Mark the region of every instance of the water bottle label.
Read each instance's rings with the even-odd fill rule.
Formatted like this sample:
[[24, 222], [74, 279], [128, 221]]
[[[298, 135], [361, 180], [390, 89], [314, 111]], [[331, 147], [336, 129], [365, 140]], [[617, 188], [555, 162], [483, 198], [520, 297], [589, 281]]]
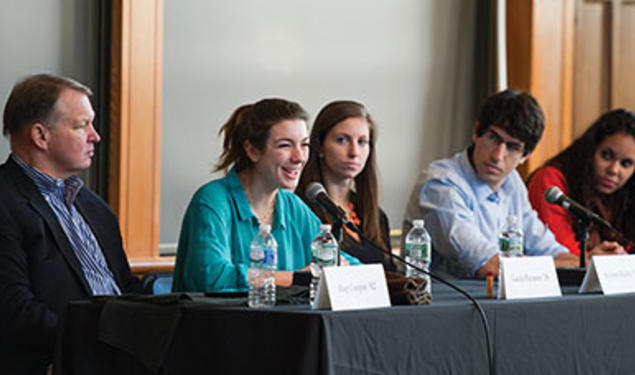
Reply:
[[336, 246], [333, 244], [324, 244], [318, 248], [317, 255], [318, 261], [322, 264], [335, 264], [335, 261], [337, 250]]
[[416, 257], [416, 245], [406, 243], [405, 248], [406, 246], [406, 257], [411, 258]]
[[505, 237], [500, 237], [499, 240], [499, 248], [502, 253], [506, 253], [509, 252], [510, 246], [510, 239]]
[[522, 237], [499, 237], [499, 247], [501, 252], [505, 254], [509, 253], [513, 253], [522, 254], [523, 250], [523, 241]]
[[406, 244], [406, 255], [412, 259], [422, 259], [424, 258], [424, 254], [427, 254], [427, 249], [425, 245], [423, 244]]
[[264, 250], [260, 247], [252, 247], [250, 250], [250, 259], [252, 262], [259, 263], [263, 261], [265, 257]]
[[430, 256], [428, 243], [425, 243], [421, 245], [421, 258], [425, 260], [428, 260]]
[[270, 248], [265, 248], [264, 251], [264, 261], [263, 263], [267, 265], [271, 265], [276, 266], [275, 255], [276, 255], [274, 249]]
[[509, 251], [513, 253], [522, 253], [523, 251], [523, 241], [521, 237], [513, 237], [509, 239]]

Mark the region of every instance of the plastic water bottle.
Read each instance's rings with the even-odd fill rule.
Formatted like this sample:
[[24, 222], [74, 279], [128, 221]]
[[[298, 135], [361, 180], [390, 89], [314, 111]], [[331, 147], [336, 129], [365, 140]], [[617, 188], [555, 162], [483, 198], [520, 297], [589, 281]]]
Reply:
[[[418, 220], [413, 220], [413, 226], [407, 234], [405, 240], [405, 260], [426, 271], [429, 270], [431, 259], [431, 240], [429, 235], [424, 226], [424, 220], [420, 219]], [[427, 286], [426, 291], [430, 292], [430, 279], [428, 275], [417, 270], [410, 266], [406, 265], [406, 276], [414, 278], [425, 278], [427, 281]]]
[[317, 296], [317, 291], [323, 268], [336, 265], [338, 244], [331, 231], [331, 225], [325, 224], [320, 225], [320, 231], [311, 244], [312, 256], [312, 261], [310, 266], [312, 277], [310, 284], [310, 303], [313, 304], [315, 299]]
[[260, 226], [258, 234], [254, 238], [251, 243], [250, 250], [250, 265], [248, 273], [248, 281], [249, 285], [248, 298], [248, 305], [251, 307], [268, 307], [275, 306], [276, 299], [275, 273], [277, 265], [277, 243], [271, 232], [271, 226], [264, 224]]
[[510, 215], [506, 217], [506, 223], [502, 229], [499, 238], [499, 248], [501, 257], [519, 257], [523, 255], [524, 241], [523, 232], [518, 223], [516, 216]]

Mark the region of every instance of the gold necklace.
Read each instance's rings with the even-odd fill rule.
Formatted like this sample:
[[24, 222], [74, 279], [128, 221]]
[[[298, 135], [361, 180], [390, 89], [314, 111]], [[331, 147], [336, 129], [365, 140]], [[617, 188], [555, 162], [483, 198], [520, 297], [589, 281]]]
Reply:
[[252, 210], [261, 224], [268, 224], [269, 222], [268, 220], [270, 219], [273, 213], [275, 205], [275, 203], [273, 204], [271, 204], [264, 216], [260, 216], [252, 209]]
[[254, 206], [251, 199], [250, 193], [246, 191], [246, 196], [249, 203], [252, 211], [258, 220], [260, 224], [267, 224], [273, 213], [275, 206], [276, 200], [274, 199], [267, 209], [267, 210], [263, 216], [259, 215], [254, 208]]

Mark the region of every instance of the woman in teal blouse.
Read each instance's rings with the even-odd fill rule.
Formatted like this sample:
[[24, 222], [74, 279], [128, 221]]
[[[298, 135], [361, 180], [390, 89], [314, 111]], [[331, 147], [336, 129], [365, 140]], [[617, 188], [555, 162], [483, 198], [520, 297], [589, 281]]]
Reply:
[[[272, 232], [278, 244], [278, 263], [275, 277], [277, 285], [291, 285], [294, 270], [304, 269], [311, 261], [310, 243], [318, 232], [320, 222], [310, 209], [297, 196], [290, 192], [296, 185], [309, 153], [307, 125], [308, 116], [299, 104], [281, 99], [265, 99], [253, 104], [245, 105], [237, 109], [219, 132], [224, 135], [223, 151], [215, 171], [229, 171], [225, 177], [205, 184], [195, 193], [184, 216], [178, 247], [173, 286], [173, 291], [199, 291], [243, 289], [247, 287], [250, 242], [257, 233], [260, 224], [272, 225]], [[357, 259], [343, 255], [350, 263], [360, 263]]]

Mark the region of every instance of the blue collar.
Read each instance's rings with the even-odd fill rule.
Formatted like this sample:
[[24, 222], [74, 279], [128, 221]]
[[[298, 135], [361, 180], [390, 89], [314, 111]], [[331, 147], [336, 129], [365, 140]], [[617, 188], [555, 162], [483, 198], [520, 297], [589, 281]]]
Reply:
[[11, 158], [22, 168], [25, 173], [34, 183], [40, 192], [47, 195], [58, 194], [62, 195], [67, 206], [71, 206], [80, 190], [84, 185], [82, 179], [77, 176], [72, 176], [64, 180], [50, 176], [29, 165], [13, 154], [11, 154]]
[[498, 203], [505, 197], [509, 195], [511, 187], [510, 176], [506, 176], [504, 181], [498, 191], [494, 191], [489, 185], [483, 182], [477, 174], [469, 160], [468, 150], [465, 150], [459, 155], [458, 160], [459, 164], [466, 178], [478, 201], [486, 200], [491, 202]]

